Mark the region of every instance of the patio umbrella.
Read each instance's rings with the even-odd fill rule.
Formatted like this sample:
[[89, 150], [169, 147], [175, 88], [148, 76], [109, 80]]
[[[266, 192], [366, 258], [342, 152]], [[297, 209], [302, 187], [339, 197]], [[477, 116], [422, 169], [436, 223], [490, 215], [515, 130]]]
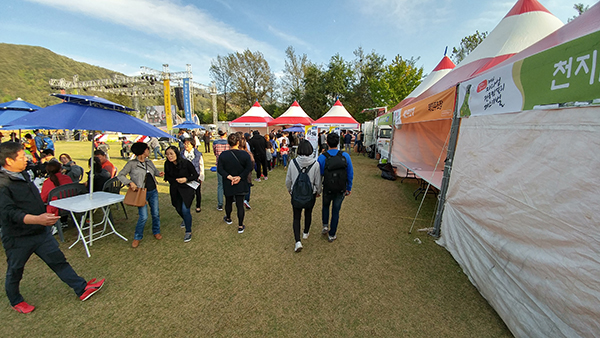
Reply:
[[182, 129], [200, 129], [205, 130], [205, 127], [199, 125], [190, 121], [186, 121], [184, 122], [173, 127], [173, 128]]
[[[10, 122], [7, 126], [17, 126], [29, 128], [50, 129], [76, 129], [109, 131], [160, 137], [174, 137], [150, 124], [124, 112], [134, 110], [127, 107], [102, 98], [92, 96], [51, 94], [68, 101], [62, 103], [46, 107]], [[90, 185], [90, 197], [93, 190], [93, 160], [92, 163]], [[92, 158], [93, 156], [93, 141], [92, 143]]]
[[305, 126], [302, 124], [295, 124], [293, 126], [283, 130], [283, 131], [290, 132], [304, 132], [305, 130]]
[[[0, 104], [0, 126], [3, 126], [12, 121], [16, 119], [26, 115], [34, 111], [41, 109], [41, 107], [30, 103], [21, 99], [22, 98], [18, 98], [15, 100], [3, 103]], [[23, 129], [21, 128], [14, 128], [14, 127], [10, 129]], [[9, 129], [7, 128], [0, 128], [1, 129]]]

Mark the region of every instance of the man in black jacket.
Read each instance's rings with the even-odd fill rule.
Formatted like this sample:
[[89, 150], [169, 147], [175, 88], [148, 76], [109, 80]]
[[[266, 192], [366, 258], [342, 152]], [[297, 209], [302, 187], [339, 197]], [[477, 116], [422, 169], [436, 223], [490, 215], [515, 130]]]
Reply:
[[2, 233], [2, 243], [6, 253], [7, 261], [7, 269], [5, 285], [6, 294], [14, 310], [23, 313], [29, 313], [36, 308], [26, 303], [19, 290], [19, 285], [23, 275], [24, 267], [30, 256], [34, 253], [40, 257], [62, 280], [72, 288], [82, 301], [86, 300], [103, 286], [105, 280], [97, 281], [93, 279], [88, 282], [77, 274], [66, 260], [56, 241], [50, 232], [50, 226], [55, 224], [59, 216], [46, 212], [46, 208], [37, 188], [33, 183], [30, 174], [25, 170], [27, 163], [22, 144], [15, 142], [0, 143], [0, 222]]
[[266, 139], [261, 135], [260, 135], [259, 131], [255, 130], [252, 137], [248, 142], [256, 164], [256, 177], [255, 181], [261, 181], [261, 165], [262, 167], [262, 178], [267, 181], [268, 175], [266, 155], [267, 143]]

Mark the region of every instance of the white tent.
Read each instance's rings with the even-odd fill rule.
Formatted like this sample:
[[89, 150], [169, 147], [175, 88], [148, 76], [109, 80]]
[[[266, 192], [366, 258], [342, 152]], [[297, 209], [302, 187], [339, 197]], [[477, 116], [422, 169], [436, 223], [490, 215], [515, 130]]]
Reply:
[[322, 128], [325, 127], [339, 127], [343, 129], [359, 129], [359, 123], [355, 120], [338, 99], [329, 111], [324, 115], [312, 124]]
[[267, 123], [273, 120], [273, 119], [259, 103], [258, 100], [248, 111], [238, 118], [228, 123], [232, 131], [249, 131], [250, 129], [257, 130], [261, 131], [262, 134], [265, 134], [267, 130]]
[[290, 107], [280, 116], [273, 120], [268, 123], [269, 126], [289, 126], [297, 124], [310, 125], [314, 122], [306, 113], [300, 106], [297, 101], [294, 101]]
[[409, 104], [426, 90], [436, 83], [453, 69], [455, 68], [455, 64], [450, 60], [450, 58], [445, 55], [442, 59], [429, 75], [409, 94], [407, 96], [398, 106], [401, 107], [405, 106]]
[[598, 171], [600, 164], [600, 57], [600, 4], [596, 4], [584, 14], [546, 38], [493, 69], [460, 84], [458, 99], [462, 120], [448, 188], [439, 243], [448, 249], [472, 282], [495, 309], [513, 333], [519, 337], [597, 337], [600, 331], [600, 185]]

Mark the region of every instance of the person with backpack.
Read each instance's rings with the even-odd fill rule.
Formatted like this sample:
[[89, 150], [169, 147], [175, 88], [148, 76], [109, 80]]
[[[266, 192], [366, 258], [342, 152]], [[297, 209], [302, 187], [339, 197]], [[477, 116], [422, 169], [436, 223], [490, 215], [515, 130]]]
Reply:
[[[322, 235], [328, 234], [329, 243], [335, 241], [339, 219], [339, 214], [343, 200], [346, 196], [350, 195], [353, 181], [353, 167], [349, 154], [337, 149], [340, 141], [340, 136], [336, 133], [331, 133], [327, 135], [327, 144], [329, 149], [319, 156], [318, 160], [323, 181], [323, 197], [322, 216], [323, 224]], [[330, 206], [331, 204], [331, 222], [329, 222]]]
[[293, 160], [289, 166], [286, 177], [286, 186], [288, 191], [291, 195], [291, 202], [293, 209], [293, 227], [295, 242], [295, 252], [300, 252], [303, 247], [300, 238], [300, 223], [302, 210], [304, 210], [304, 229], [302, 238], [307, 240], [312, 220], [312, 212], [316, 199], [321, 193], [321, 179], [320, 168], [312, 154], [313, 148], [310, 142], [306, 140], [301, 140], [298, 147], [298, 156]]

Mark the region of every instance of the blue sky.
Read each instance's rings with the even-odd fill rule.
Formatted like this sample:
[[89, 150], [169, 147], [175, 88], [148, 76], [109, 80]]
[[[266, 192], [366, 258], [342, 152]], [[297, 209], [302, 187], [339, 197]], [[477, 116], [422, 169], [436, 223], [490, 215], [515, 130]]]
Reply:
[[[326, 64], [333, 55], [338, 53], [347, 60], [353, 60], [353, 51], [360, 46], [367, 52], [374, 50], [390, 60], [398, 54], [405, 58], [420, 57], [419, 64], [428, 74], [443, 57], [445, 47], [457, 46], [461, 38], [476, 31], [491, 31], [517, 1], [505, 1], [441, 0], [336, 0], [270, 1], [211, 0], [201, 1], [167, 0], [25, 0], [15, 1], [3, 0], [1, 5], [0, 42], [41, 46], [73, 59], [131, 75], [137, 74], [141, 65], [160, 70], [163, 63], [169, 64], [171, 71], [184, 71], [186, 64], [192, 64], [194, 81], [210, 84], [209, 68], [211, 61], [218, 56], [246, 49], [262, 52], [274, 73], [281, 74], [284, 66], [286, 48], [292, 44], [298, 54], [305, 53], [312, 62]], [[538, 0], [563, 22], [576, 14], [572, 7], [575, 2], [593, 5], [597, 1], [583, 0]]]

